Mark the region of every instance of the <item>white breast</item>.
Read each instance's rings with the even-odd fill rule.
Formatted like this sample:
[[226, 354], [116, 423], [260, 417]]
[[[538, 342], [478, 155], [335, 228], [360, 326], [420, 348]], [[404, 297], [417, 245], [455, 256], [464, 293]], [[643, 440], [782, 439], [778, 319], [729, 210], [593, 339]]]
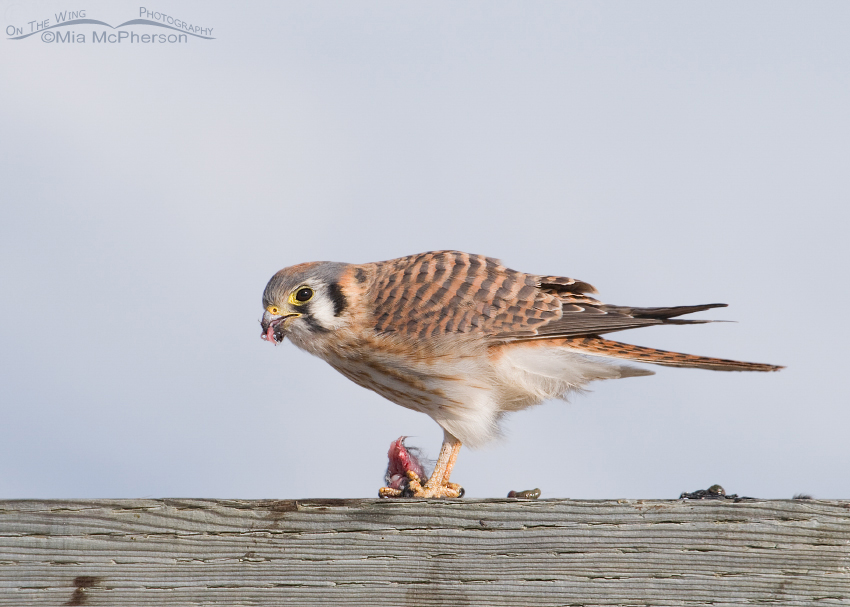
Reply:
[[359, 385], [371, 390], [399, 405], [427, 414], [448, 432], [470, 447], [480, 446], [499, 435], [499, 421], [504, 413], [523, 409], [553, 398], [564, 398], [570, 391], [583, 389], [590, 381], [648, 374], [652, 372], [611, 363], [596, 357], [589, 357], [564, 348], [535, 344], [518, 344], [489, 348], [482, 338], [463, 335], [424, 344], [390, 335], [371, 335], [365, 338], [346, 328], [324, 337], [315, 337], [306, 344], [294, 339], [296, 344], [325, 360], [341, 373]]

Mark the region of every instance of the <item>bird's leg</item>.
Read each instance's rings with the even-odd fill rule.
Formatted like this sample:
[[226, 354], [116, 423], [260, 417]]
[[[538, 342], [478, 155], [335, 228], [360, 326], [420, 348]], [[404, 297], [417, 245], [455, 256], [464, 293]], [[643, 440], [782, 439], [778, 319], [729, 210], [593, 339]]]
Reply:
[[412, 471], [407, 472], [409, 480], [409, 488], [412, 492], [414, 497], [425, 498], [440, 497], [457, 498], [463, 496], [463, 489], [458, 484], [449, 482], [450, 475], [462, 445], [460, 441], [446, 431], [444, 439], [434, 470], [425, 485], [421, 485], [421, 479]]
[[452, 485], [461, 490], [463, 489], [458, 485], [453, 483], [449, 483], [450, 476], [457, 459], [462, 443], [456, 439], [452, 446], [451, 453], [446, 468], [442, 484], [447, 485]]

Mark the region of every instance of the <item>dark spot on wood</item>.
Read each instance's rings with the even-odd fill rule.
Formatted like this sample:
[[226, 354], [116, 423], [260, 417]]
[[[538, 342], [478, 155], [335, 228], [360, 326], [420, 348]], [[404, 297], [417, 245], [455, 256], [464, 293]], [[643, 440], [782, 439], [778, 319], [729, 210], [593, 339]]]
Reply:
[[293, 500], [261, 500], [258, 504], [260, 509], [268, 510], [272, 514], [280, 514], [297, 511], [297, 503]]
[[94, 576], [78, 576], [73, 581], [75, 589], [70, 600], [63, 604], [67, 606], [82, 606], [88, 604], [88, 598], [85, 593], [85, 588], [91, 588], [100, 582], [102, 578]]
[[542, 492], [539, 488], [535, 488], [530, 490], [518, 491], [511, 490], [507, 496], [508, 498], [529, 499], [537, 500]]
[[285, 519], [289, 513], [297, 512], [300, 510], [308, 510], [312, 513], [316, 513], [325, 511], [330, 507], [335, 507], [339, 508], [348, 507], [354, 507], [358, 505], [358, 500], [346, 499], [320, 499], [290, 500], [261, 500], [257, 502], [258, 509], [267, 511], [266, 520], [271, 522], [270, 528], [278, 528], [281, 521]]
[[310, 499], [298, 500], [296, 504], [306, 507], [354, 507], [358, 505], [360, 500], [343, 498], [312, 498]]
[[298, 510], [297, 502], [293, 500], [259, 500], [258, 505], [259, 509], [268, 511], [264, 519], [269, 520], [270, 528], [278, 528], [281, 521], [285, 519], [288, 513], [295, 512]]

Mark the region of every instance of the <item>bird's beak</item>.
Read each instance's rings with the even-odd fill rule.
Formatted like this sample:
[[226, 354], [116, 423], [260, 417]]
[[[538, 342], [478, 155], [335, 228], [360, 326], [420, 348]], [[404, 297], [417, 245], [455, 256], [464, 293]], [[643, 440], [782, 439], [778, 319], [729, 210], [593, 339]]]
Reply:
[[284, 320], [292, 315], [273, 315], [267, 310], [265, 310], [261, 322], [262, 331], [261, 338], [275, 345], [284, 340], [283, 326]]
[[299, 313], [288, 313], [277, 315], [276, 316], [265, 309], [261, 322], [262, 331], [261, 338], [274, 344], [280, 343], [284, 340], [287, 320], [296, 318], [302, 315]]

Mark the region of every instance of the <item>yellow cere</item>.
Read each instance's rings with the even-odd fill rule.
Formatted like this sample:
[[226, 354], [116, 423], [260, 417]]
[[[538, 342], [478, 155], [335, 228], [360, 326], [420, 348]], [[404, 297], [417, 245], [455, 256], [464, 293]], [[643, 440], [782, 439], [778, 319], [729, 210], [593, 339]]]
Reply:
[[271, 314], [274, 315], [279, 315], [280, 311], [279, 307], [274, 306], [270, 306], [265, 309]]

